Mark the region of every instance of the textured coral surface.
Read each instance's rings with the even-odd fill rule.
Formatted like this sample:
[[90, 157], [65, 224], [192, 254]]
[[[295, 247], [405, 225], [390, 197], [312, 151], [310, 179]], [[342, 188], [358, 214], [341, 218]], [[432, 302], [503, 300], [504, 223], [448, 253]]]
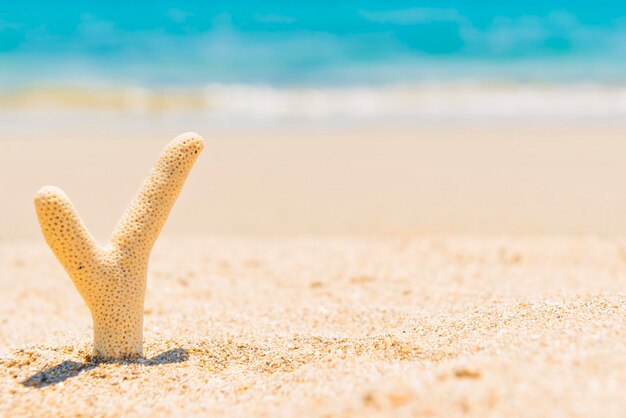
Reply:
[[92, 313], [94, 328], [94, 356], [100, 358], [116, 358], [139, 357], [143, 355], [143, 310], [148, 262], [153, 245], [173, 206], [191, 169], [204, 145], [203, 139], [195, 133], [187, 133], [179, 136], [166, 146], [138, 192], [118, 223], [108, 244], [102, 247], [97, 244], [86, 228], [69, 199], [62, 190], [51, 186], [44, 187], [35, 195], [35, 206], [45, 239], [71, 278]]
[[626, 242], [616, 239], [566, 238], [534, 239], [423, 238], [413, 239], [315, 238], [200, 238], [160, 239], [153, 250], [145, 308], [146, 360], [96, 364], [84, 359], [90, 349], [90, 324], [87, 311], [63, 271], [43, 243], [0, 243], [0, 349], [0, 416], [275, 416], [502, 417], [623, 417], [626, 404]]

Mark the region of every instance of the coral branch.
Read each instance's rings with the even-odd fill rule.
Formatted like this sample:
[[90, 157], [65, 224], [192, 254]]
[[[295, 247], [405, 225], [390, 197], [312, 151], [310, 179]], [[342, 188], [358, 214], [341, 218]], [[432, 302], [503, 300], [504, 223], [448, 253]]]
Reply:
[[181, 189], [187, 176], [194, 164], [199, 153], [203, 148], [203, 142], [198, 140], [198, 135], [190, 133], [181, 135], [164, 148], [157, 162], [112, 233], [111, 243], [121, 248], [133, 248], [138, 245], [151, 247], [156, 240]]
[[113, 232], [109, 245], [102, 247], [98, 246], [88, 231], [68, 198], [60, 189], [50, 186], [42, 188], [35, 196], [35, 205], [42, 231], [48, 244], [69, 275], [91, 311], [94, 324], [94, 357], [107, 359], [118, 358], [139, 357], [143, 355], [143, 306], [145, 295], [147, 269], [150, 252], [188, 175], [204, 145], [202, 138], [193, 132], [179, 136], [164, 148], [160, 157]]
[[35, 206], [44, 237], [59, 261], [70, 275], [79, 291], [83, 294], [83, 283], [96, 272], [97, 266], [94, 262], [98, 257], [99, 249], [95, 241], [89, 233], [69, 199], [62, 190], [53, 186], [47, 186], [38, 191], [35, 197]]

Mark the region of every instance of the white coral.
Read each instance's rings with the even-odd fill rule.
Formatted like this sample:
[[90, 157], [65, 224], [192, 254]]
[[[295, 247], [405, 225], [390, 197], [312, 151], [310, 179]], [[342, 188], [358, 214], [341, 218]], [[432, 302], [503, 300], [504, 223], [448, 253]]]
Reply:
[[51, 186], [44, 187], [35, 195], [35, 205], [42, 231], [48, 244], [69, 275], [91, 311], [94, 325], [94, 358], [117, 359], [143, 356], [143, 312], [148, 262], [151, 250], [188, 175], [204, 145], [203, 139], [195, 133], [187, 133], [179, 136], [165, 147], [155, 165], [114, 230], [108, 246], [100, 247], [90, 234], [70, 201], [62, 190]]

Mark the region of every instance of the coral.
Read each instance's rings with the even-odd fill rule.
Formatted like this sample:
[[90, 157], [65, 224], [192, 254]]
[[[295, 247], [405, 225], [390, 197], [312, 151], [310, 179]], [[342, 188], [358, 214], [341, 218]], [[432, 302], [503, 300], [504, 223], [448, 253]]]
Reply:
[[143, 356], [143, 309], [145, 294], [148, 262], [152, 248], [189, 173], [204, 145], [203, 139], [195, 133], [187, 133], [179, 136], [165, 147], [154, 167], [113, 231], [110, 242], [104, 247], [98, 245], [87, 229], [70, 201], [63, 191], [55, 187], [47, 186], [38, 191], [35, 197], [35, 206], [43, 234], [48, 244], [69, 275], [91, 312], [94, 326], [94, 339], [93, 356], [98, 359], [119, 359]]

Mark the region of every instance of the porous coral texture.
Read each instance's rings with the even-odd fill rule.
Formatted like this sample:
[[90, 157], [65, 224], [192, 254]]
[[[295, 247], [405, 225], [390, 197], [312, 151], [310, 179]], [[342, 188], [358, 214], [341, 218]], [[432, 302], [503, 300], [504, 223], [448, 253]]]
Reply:
[[187, 133], [179, 136], [166, 146], [152, 170], [115, 228], [109, 243], [103, 248], [96, 243], [65, 193], [57, 187], [47, 186], [38, 191], [35, 197], [35, 205], [41, 228], [48, 244], [67, 272], [92, 313], [94, 328], [94, 341], [93, 354], [95, 358], [114, 359], [143, 356], [143, 307], [145, 295], [148, 262], [151, 250], [188, 175], [204, 146], [203, 138], [194, 133]]

